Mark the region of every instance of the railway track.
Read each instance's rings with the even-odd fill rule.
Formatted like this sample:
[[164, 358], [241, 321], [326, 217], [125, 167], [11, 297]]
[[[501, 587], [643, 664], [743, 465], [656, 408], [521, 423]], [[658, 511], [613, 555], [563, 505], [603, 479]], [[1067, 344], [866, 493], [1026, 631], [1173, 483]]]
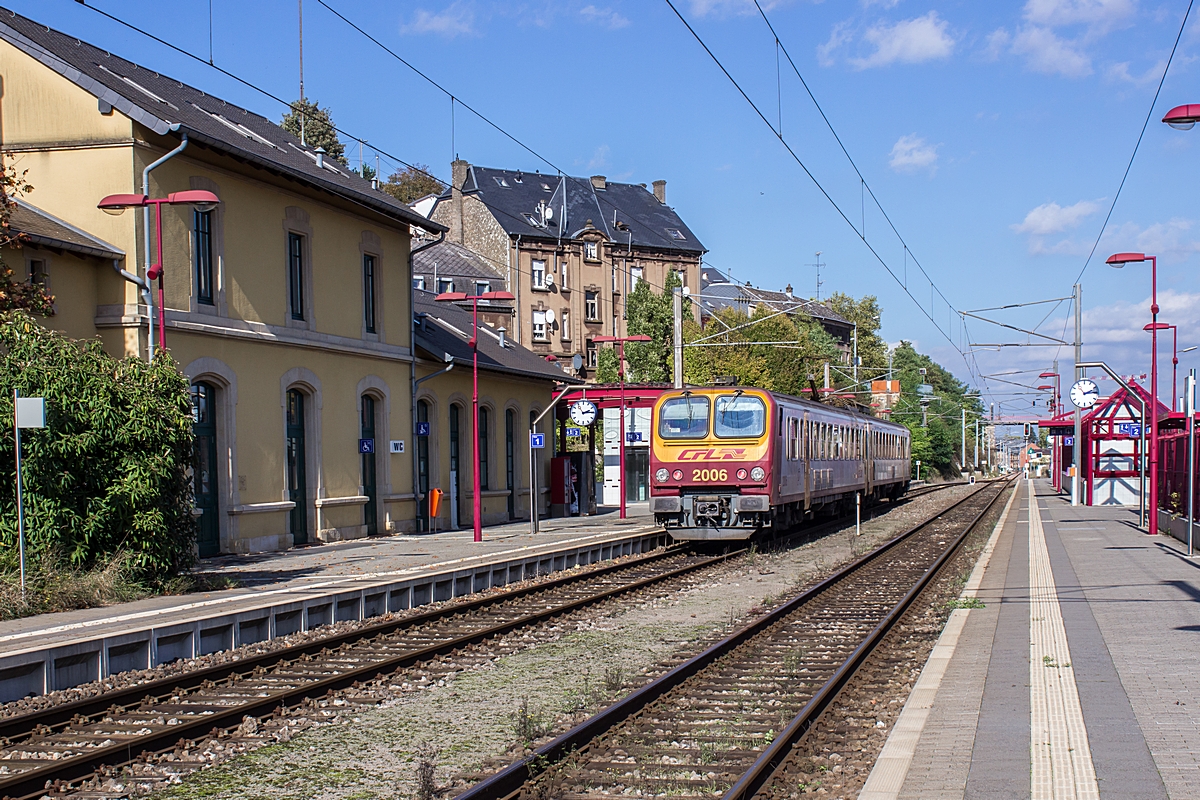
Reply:
[[58, 705], [34, 712], [0, 719], [0, 798], [30, 798], [64, 790], [101, 769], [130, 763], [143, 753], [169, 749], [181, 740], [200, 738], [214, 730], [238, 726], [246, 716], [259, 717], [351, 686], [562, 615], [596, 603], [684, 576], [725, 560], [743, 551], [704, 558], [677, 547], [643, 557], [402, 619], [378, 623], [268, 653]]
[[455, 800], [515, 800], [522, 798], [593, 800], [626, 794], [749, 800], [766, 786], [791, 749], [893, 625], [998, 500], [1009, 482], [982, 483], [976, 491], [751, 623], [521, 760], [460, 793]]
[[[246, 717], [265, 718], [279, 710], [424, 662], [588, 606], [690, 574], [743, 553], [743, 549], [705, 558], [678, 547], [657, 553], [400, 619], [375, 623], [277, 650], [17, 715], [0, 718], [0, 797], [21, 799], [68, 793], [88, 777], [135, 761], [144, 754], [171, 750], [180, 742], [203, 738], [214, 731], [236, 728]], [[812, 527], [803, 527], [781, 538], [812, 538], [842, 522], [837, 520]], [[915, 496], [950, 486], [929, 487]]]

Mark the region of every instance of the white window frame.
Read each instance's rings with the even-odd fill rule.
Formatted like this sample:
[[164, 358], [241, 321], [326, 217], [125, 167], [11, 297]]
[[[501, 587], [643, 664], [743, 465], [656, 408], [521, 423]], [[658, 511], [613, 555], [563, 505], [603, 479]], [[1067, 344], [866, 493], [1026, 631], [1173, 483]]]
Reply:
[[644, 280], [644, 272], [643, 268], [639, 266], [631, 267], [630, 274], [630, 291], [634, 290], [640, 281]]
[[595, 262], [600, 261], [599, 248], [599, 243], [595, 241], [586, 241], [584, 244], [584, 256], [585, 260]]
[[545, 275], [546, 275], [545, 268], [546, 263], [544, 259], [531, 259], [531, 288], [535, 290], [546, 290]]
[[490, 281], [484, 281], [476, 280], [474, 283], [474, 287], [475, 295], [478, 296], [491, 291], [490, 286]]
[[571, 339], [570, 314], [569, 310], [565, 309], [561, 311], [560, 336], [560, 340], [569, 342]]
[[591, 291], [585, 292], [585, 319], [590, 322], [600, 322], [600, 311], [599, 292]]
[[413, 281], [413, 285], [415, 289], [423, 290], [426, 288], [426, 284], [424, 276], [414, 276]]
[[532, 312], [531, 320], [532, 328], [532, 341], [537, 342], [549, 342], [549, 337], [548, 322], [546, 318], [546, 312], [542, 310], [536, 310]]

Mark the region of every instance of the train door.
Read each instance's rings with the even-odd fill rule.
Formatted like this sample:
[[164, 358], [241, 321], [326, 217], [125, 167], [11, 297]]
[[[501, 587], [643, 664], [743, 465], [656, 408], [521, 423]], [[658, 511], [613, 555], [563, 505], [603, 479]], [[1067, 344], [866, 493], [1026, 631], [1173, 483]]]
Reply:
[[866, 423], [863, 433], [863, 453], [865, 493], [870, 496], [873, 490], [874, 478], [874, 431], [870, 423]]
[[814, 441], [813, 433], [814, 423], [810, 420], [808, 412], [805, 412], [803, 420], [803, 442], [801, 455], [802, 459], [805, 501], [804, 499], [804, 508], [806, 512], [810, 510], [812, 505], [813, 471], [811, 460], [813, 455]]

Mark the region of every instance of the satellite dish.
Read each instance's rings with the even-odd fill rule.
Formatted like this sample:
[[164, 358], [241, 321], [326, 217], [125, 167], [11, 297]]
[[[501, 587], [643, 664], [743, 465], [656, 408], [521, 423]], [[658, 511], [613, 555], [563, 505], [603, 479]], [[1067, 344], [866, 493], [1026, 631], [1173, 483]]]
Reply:
[[690, 296], [690, 291], [689, 287], [684, 286], [683, 288], [682, 286], [682, 294], [685, 296]]
[[554, 213], [552, 207], [546, 206], [544, 210], [544, 215], [546, 220], [553, 219]]
[[[554, 284], [554, 278], [552, 274], [545, 274], [544, 281], [545, 285], [548, 289], [553, 288]], [[547, 313], [552, 313], [551, 311]]]
[[553, 324], [556, 322], [556, 317], [555, 313], [552, 309], [545, 312], [545, 317], [548, 323]]
[[573, 357], [572, 364], [573, 368], [577, 371], [582, 369], [583, 363], [583, 357], [579, 354], [575, 354]]

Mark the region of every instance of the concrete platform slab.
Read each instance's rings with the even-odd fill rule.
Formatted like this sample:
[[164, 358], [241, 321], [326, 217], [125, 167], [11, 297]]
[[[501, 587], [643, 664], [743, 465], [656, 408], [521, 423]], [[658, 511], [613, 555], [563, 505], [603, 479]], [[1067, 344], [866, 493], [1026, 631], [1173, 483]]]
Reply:
[[655, 549], [671, 541], [648, 514], [634, 514], [622, 521], [614, 514], [544, 521], [538, 534], [528, 534], [528, 522], [485, 528], [483, 543], [473, 542], [471, 530], [423, 535], [401, 535], [296, 549], [281, 553], [221, 557], [202, 562], [202, 571], [235, 577], [244, 585], [235, 589], [181, 596], [156, 597], [125, 604], [0, 622], [0, 702], [71, 687], [129, 669], [143, 669], [181, 658], [191, 658], [340, 621], [356, 620], [448, 599], [563, 569]]
[[[890, 798], [1200, 798], [1200, 615], [1200, 562], [1187, 558], [1178, 542], [1167, 536], [1149, 536], [1136, 529], [1136, 510], [1106, 507], [1072, 507], [1043, 481], [1022, 482], [1019, 496], [1000, 531], [977, 593], [985, 608], [957, 610], [943, 637], [957, 637], [950, 660], [926, 668], [944, 670], [932, 699], [914, 692], [892, 735], [912, 752], [906, 773], [898, 779], [894, 763], [880, 762], [867, 785], [871, 800]], [[924, 719], [914, 747], [911, 720]], [[946, 658], [942, 640], [933, 655]]]

